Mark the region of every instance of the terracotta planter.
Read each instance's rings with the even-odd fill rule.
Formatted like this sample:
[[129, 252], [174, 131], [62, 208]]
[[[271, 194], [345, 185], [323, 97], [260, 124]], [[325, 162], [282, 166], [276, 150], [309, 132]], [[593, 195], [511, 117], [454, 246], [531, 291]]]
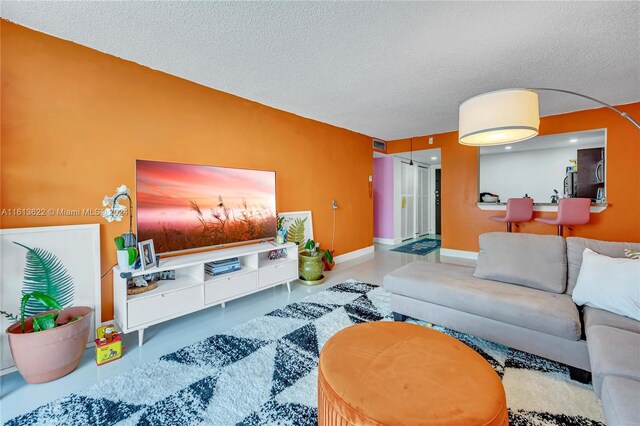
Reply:
[[43, 383], [57, 379], [75, 370], [79, 364], [87, 341], [91, 323], [90, 319], [93, 309], [88, 307], [71, 307], [63, 310], [55, 322], [63, 323], [76, 316], [84, 316], [79, 320], [48, 330], [33, 333], [33, 316], [25, 320], [25, 333], [21, 333], [21, 326], [20, 322], [15, 323], [6, 330], [12, 355], [18, 369], [27, 383]]
[[314, 281], [319, 279], [322, 275], [324, 269], [324, 265], [322, 261], [324, 253], [323, 251], [317, 251], [315, 255], [311, 256], [309, 251], [306, 250], [299, 253], [299, 275], [303, 278], [308, 281]]

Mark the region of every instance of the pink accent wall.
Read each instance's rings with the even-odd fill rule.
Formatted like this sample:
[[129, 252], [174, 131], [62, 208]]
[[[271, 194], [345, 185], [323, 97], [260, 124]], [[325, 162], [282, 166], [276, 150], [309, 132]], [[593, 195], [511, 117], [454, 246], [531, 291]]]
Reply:
[[393, 157], [382, 157], [380, 158], [374, 158], [373, 177], [373, 189], [374, 197], [373, 201], [374, 207], [374, 237], [383, 238], [394, 238], [393, 207], [393, 189], [394, 185], [393, 166]]

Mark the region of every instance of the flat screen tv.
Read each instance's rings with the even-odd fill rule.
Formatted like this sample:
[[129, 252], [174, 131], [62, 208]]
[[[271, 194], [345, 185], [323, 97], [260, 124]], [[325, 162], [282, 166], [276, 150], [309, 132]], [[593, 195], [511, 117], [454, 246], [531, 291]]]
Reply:
[[166, 253], [243, 242], [256, 241], [273, 237], [277, 228], [276, 209], [275, 172], [141, 160], [136, 160], [136, 193], [137, 235], [139, 241], [152, 239], [157, 253]]

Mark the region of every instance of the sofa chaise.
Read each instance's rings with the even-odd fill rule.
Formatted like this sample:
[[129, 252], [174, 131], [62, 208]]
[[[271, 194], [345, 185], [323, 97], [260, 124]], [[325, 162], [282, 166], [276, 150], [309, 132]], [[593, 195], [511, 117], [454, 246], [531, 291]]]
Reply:
[[[584, 382], [590, 380], [588, 371], [592, 373], [594, 390], [601, 400], [608, 424], [640, 424], [640, 322], [631, 318], [587, 306], [580, 310], [571, 297], [577, 282], [585, 247], [609, 257], [624, 257], [624, 249], [640, 250], [640, 243], [618, 243], [581, 238], [497, 232], [482, 234], [479, 239], [480, 250], [476, 267], [415, 261], [384, 276], [383, 285], [391, 294], [391, 305], [396, 321], [411, 317], [424, 320], [566, 364], [573, 378]], [[608, 283], [602, 282], [604, 292]], [[640, 275], [640, 259], [637, 270]]]

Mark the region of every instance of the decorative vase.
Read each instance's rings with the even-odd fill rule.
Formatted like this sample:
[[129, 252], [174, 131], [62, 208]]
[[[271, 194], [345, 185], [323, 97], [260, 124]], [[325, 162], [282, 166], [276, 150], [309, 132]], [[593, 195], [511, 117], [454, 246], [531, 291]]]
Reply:
[[27, 383], [42, 383], [51, 381], [66, 375], [76, 369], [80, 362], [87, 342], [91, 323], [92, 307], [71, 307], [61, 311], [56, 322], [61, 323], [67, 321], [76, 316], [83, 316], [78, 320], [48, 330], [33, 332], [33, 315], [25, 320], [25, 334], [21, 330], [21, 325], [19, 321], [10, 326], [6, 331], [8, 338], [11, 352], [17, 368]]
[[137, 254], [137, 250], [134, 248], [127, 248], [123, 250], [117, 250], [117, 255], [118, 265], [121, 271], [126, 271], [133, 270], [136, 262]]
[[299, 253], [299, 275], [307, 281], [314, 281], [318, 280], [322, 277], [322, 273], [324, 269], [324, 265], [322, 261], [324, 253], [323, 251], [316, 251], [316, 253], [312, 255], [310, 251], [304, 250]]

